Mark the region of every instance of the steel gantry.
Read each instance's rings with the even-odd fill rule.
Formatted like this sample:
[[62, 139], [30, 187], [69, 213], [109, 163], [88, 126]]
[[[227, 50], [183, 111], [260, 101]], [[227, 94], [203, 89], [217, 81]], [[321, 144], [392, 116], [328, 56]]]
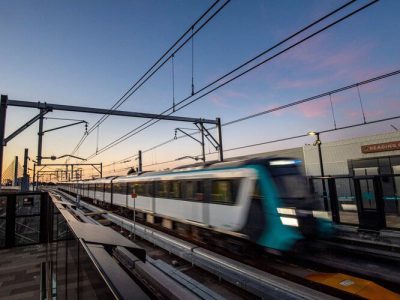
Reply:
[[[42, 166], [42, 137], [45, 132], [79, 124], [84, 122], [79, 122], [65, 126], [63, 126], [44, 131], [43, 128], [43, 123], [44, 115], [53, 111], [64, 111], [117, 116], [127, 117], [142, 118], [173, 121], [188, 122], [195, 124], [199, 128], [201, 128], [202, 138], [203, 139], [202, 148], [204, 154], [204, 131], [207, 132], [206, 137], [209, 141], [213, 140], [213, 144], [219, 151], [220, 160], [223, 161], [222, 135], [220, 118], [212, 119], [208, 119], [185, 117], [136, 112], [108, 109], [78, 106], [55, 104], [44, 102], [35, 102], [15, 100], [9, 100], [7, 95], [1, 95], [0, 112], [0, 183], [2, 179], [1, 175], [3, 162], [3, 156], [4, 146], [13, 138], [22, 132], [37, 121], [39, 121], [37, 162], [35, 167]], [[6, 138], [5, 137], [6, 114], [8, 105], [9, 106], [38, 109], [40, 110], [39, 114], [30, 120]], [[205, 129], [204, 124], [211, 124], [217, 126], [218, 136], [218, 140], [216, 139]], [[100, 165], [98, 164], [89, 164], [92, 165]], [[66, 166], [66, 164], [61, 165]]]

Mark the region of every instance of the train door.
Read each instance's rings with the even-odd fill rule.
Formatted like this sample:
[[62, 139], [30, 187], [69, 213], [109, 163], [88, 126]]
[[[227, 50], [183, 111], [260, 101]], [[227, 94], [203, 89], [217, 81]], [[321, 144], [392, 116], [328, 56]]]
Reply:
[[384, 202], [382, 190], [382, 185], [379, 176], [362, 176], [354, 178], [354, 184], [356, 200], [358, 209], [359, 223], [359, 227], [363, 229], [379, 230], [385, 227], [385, 221]]

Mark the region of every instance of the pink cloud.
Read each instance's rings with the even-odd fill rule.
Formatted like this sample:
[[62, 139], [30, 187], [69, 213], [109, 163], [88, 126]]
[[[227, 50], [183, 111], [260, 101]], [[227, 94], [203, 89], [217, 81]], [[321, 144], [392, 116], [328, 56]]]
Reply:
[[226, 103], [225, 99], [221, 96], [212, 94], [209, 99], [215, 105], [219, 107], [230, 108], [231, 106], [227, 103]]
[[247, 98], [248, 96], [247, 94], [233, 90], [226, 90], [222, 92], [223, 96], [233, 98]]
[[328, 115], [330, 108], [330, 103], [326, 101], [321, 101], [317, 102], [314, 102], [296, 106], [296, 109], [301, 113], [307, 118], [315, 118], [324, 117]]
[[318, 86], [327, 82], [327, 78], [309, 78], [307, 79], [303, 79], [291, 80], [285, 79], [281, 81], [278, 85], [280, 88], [306, 88]]
[[217, 94], [212, 94], [210, 97], [211, 102], [215, 104], [217, 106], [227, 108], [231, 108], [233, 107], [230, 103], [232, 99], [243, 99], [248, 98], [248, 95], [244, 93], [233, 90], [225, 90]]
[[346, 110], [345, 113], [348, 118], [352, 120], [359, 120], [360, 118], [360, 111], [352, 110]]
[[367, 119], [373, 119], [382, 118], [384, 114], [384, 111], [381, 109], [377, 110], [371, 111], [365, 111], [365, 115]]

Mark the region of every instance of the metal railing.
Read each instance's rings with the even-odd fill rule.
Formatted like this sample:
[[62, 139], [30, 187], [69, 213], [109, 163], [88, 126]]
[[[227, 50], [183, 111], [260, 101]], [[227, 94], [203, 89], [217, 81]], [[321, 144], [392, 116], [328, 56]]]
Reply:
[[47, 193], [43, 192], [25, 192], [23, 193], [0, 193], [0, 197], [3, 199], [2, 204], [2, 208], [5, 213], [0, 218], [1, 227], [0, 234], [0, 248], [7, 248], [24, 245], [29, 245], [54, 241], [52, 231], [53, 207]]
[[[366, 227], [371, 226], [377, 229], [389, 228], [392, 229], [400, 229], [400, 174], [392, 174], [384, 175], [354, 176], [339, 176], [309, 177], [310, 189], [320, 209], [327, 211], [330, 215], [334, 223], [357, 225], [360, 227]], [[323, 181], [327, 187], [326, 195], [328, 206], [324, 205], [322, 183]], [[373, 221], [377, 224], [372, 225]]]

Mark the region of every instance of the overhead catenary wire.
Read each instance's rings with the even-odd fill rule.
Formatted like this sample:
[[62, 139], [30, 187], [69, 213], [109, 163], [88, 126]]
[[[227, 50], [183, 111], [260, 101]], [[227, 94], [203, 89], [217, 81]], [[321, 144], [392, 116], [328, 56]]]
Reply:
[[[360, 87], [364, 85], [378, 81], [395, 76], [400, 74], [400, 69], [392, 72], [387, 73], [377, 76], [368, 79], [360, 82], [355, 83], [322, 93], [286, 104], [257, 113], [253, 114], [230, 121], [222, 124], [221, 126], [227, 126], [231, 125], [251, 119], [275, 112], [298, 105], [306, 103], [320, 99], [329, 96], [351, 89]], [[172, 138], [143, 151], [141, 153], [145, 153], [161, 147], [165, 145], [175, 141], [176, 139]], [[123, 159], [122, 159], [116, 163], [122, 162], [127, 159], [136, 157], [138, 155], [134, 155]], [[177, 137], [177, 139], [186, 138], [185, 134]], [[199, 134], [199, 131], [195, 129], [197, 131], [191, 135]], [[215, 126], [207, 129], [210, 130], [215, 129]], [[333, 125], [336, 129], [336, 120]]]
[[[177, 108], [175, 111], [180, 110], [197, 101], [209, 94], [242, 76], [269, 61], [297, 46], [320, 33], [345, 20], [375, 3], [380, 0], [375, 0], [353, 11], [333, 22], [327, 25], [297, 42], [289, 46], [270, 57], [260, 62], [230, 79], [220, 84], [194, 99], [190, 100], [190, 99], [192, 96], [187, 97], [176, 104], [177, 105], [181, 104], [189, 100], [190, 101]], [[209, 84], [196, 92], [195, 95], [203, 91], [207, 88], [215, 84], [247, 64], [248, 63], [252, 62], [264, 54], [276, 48], [277, 46], [303, 32], [309, 28], [356, 1], [354, 0], [347, 3], [307, 26], [275, 45], [238, 67]], [[110, 149], [115, 146], [146, 129], [160, 121], [161, 120], [149, 120], [105, 146], [99, 150], [99, 154]], [[97, 154], [93, 154], [86, 158], [89, 160], [96, 156]], [[169, 108], [159, 115], [161, 116], [172, 109]], [[168, 115], [172, 114], [171, 111]]]
[[[287, 141], [300, 138], [304, 138], [309, 137], [309, 134], [301, 134], [298, 135], [282, 138], [271, 140], [240, 146], [235, 147], [224, 150], [224, 152], [230, 152], [259, 146], [281, 142]], [[368, 125], [398, 119], [400, 118], [400, 115], [392, 117], [384, 118], [378, 120], [368, 121], [351, 125], [344, 126], [325, 130], [317, 131], [321, 134], [347, 129]], [[144, 165], [143, 167], [169, 163], [176, 162], [176, 159], [170, 160], [158, 163], [148, 164], [150, 165]], [[213, 152], [205, 154], [207, 156], [211, 155], [218, 154], [218, 150]]]
[[[308, 134], [303, 134], [277, 139], [271, 140], [240, 146], [235, 147], [224, 150], [224, 152], [230, 152], [254, 147], [286, 141], [301, 138], [305, 138], [309, 136]], [[361, 123], [340, 127], [319, 131], [320, 134], [333, 132], [336, 131], [352, 128], [373, 124], [398, 119], [400, 118], [400, 114], [399, 116], [390, 117], [377, 120], [363, 122]], [[176, 162], [176, 158], [172, 160], [169, 160], [157, 163], [148, 164], [143, 166], [144, 167], [159, 165], [169, 163]], [[210, 153], [206, 153], [206, 156], [213, 155], [218, 153], [218, 150]], [[118, 170], [118, 171], [122, 171], [130, 169], [130, 167], [129, 167]]]
[[[133, 94], [132, 92], [136, 91], [135, 88], [144, 78], [145, 80], [140, 85], [140, 86], [146, 82], [149, 79], [170, 59], [190, 40], [213, 18], [231, 1], [229, 0], [225, 1], [225, 3], [215, 12], [194, 32], [193, 29], [221, 0], [217, 0], [188, 28], [168, 50], [163, 53], [163, 54], [140, 78], [140, 79], [135, 82], [113, 106], [110, 110], [111, 111], [116, 109], [122, 104]], [[175, 50], [170, 54], [164, 62], [153, 71], [150, 75], [149, 74], [175, 47], [179, 44], [190, 31], [192, 31], [192, 34]], [[93, 131], [95, 127], [99, 125], [97, 124], [103, 122], [99, 120], [99, 121], [95, 123], [89, 131]], [[109, 114], [102, 116], [104, 119], [108, 118]], [[148, 74], [150, 77], [145, 78]]]
[[[226, 0], [216, 11], [193, 33], [193, 28], [200, 23], [217, 4], [221, 0], [217, 0], [188, 28], [168, 50], [164, 52], [162, 56], [129, 88], [117, 101], [109, 110], [110, 113], [118, 108], [131, 96], [161, 68], [165, 63], [171, 59], [171, 56], [175, 54], [192, 38], [226, 6], [231, 0]], [[88, 130], [88, 135], [92, 133], [97, 126], [98, 126], [108, 118], [109, 114], [105, 114]], [[192, 34], [175, 50], [167, 57], [168, 54], [187, 36], [192, 30]], [[84, 136], [83, 141], [79, 141], [72, 154], [76, 152], [82, 144], [87, 137], [88, 136]], [[161, 62], [166, 56], [167, 58], [162, 62]]]

